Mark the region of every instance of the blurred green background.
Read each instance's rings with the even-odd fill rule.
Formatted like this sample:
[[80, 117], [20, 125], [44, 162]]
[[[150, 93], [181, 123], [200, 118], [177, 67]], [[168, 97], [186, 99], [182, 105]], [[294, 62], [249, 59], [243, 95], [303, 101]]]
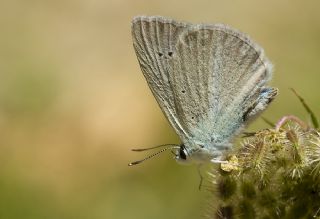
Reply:
[[[60, 0], [56, 1], [22, 0], [9, 0], [0, 3], [0, 157], [0, 219], [51, 219], [154, 218], [199, 218], [205, 213], [206, 199], [211, 194], [198, 190], [199, 177], [195, 166], [180, 166], [172, 159], [172, 155], [168, 153], [140, 165], [129, 168], [126, 163], [146, 156], [131, 152], [130, 148], [152, 146], [164, 143], [179, 143], [178, 139], [159, 109], [142, 75], [132, 46], [130, 24], [132, 17], [136, 15], [161, 15], [192, 22], [226, 23], [247, 33], [265, 49], [267, 55], [275, 66], [274, 78], [272, 85], [280, 89], [280, 94], [264, 116], [274, 121], [287, 114], [294, 114], [308, 120], [307, 116], [297, 99], [288, 88], [293, 87], [303, 96], [318, 115], [320, 107], [319, 83], [320, 75], [320, 5], [319, 1], [276, 0], [262, 1], [251, 0], [231, 1], [203, 0], [191, 1], [155, 0]], [[248, 129], [255, 130], [268, 127], [261, 119], [257, 119]]]

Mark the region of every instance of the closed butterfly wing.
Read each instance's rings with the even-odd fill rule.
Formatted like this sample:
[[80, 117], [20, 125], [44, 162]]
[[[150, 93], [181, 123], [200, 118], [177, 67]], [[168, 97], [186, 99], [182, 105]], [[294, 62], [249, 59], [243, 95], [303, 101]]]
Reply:
[[262, 49], [243, 34], [231, 28], [224, 25], [192, 25], [179, 36], [172, 58], [169, 61], [169, 80], [172, 84], [173, 99], [175, 100], [177, 115], [177, 119], [188, 134], [191, 147], [201, 146], [213, 151], [222, 150], [229, 146], [229, 142], [234, 135], [240, 131], [244, 124], [266, 108], [278, 91], [273, 88], [266, 88], [265, 85], [271, 77], [271, 65], [265, 56]]

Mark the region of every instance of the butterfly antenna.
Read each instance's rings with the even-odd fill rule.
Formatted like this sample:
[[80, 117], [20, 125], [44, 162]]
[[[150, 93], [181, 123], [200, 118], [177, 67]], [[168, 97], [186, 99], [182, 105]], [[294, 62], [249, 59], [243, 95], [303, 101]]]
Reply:
[[140, 149], [132, 149], [132, 151], [139, 152], [143, 151], [150, 150], [162, 147], [170, 146], [174, 146], [175, 147], [171, 147], [169, 148], [179, 147], [179, 145], [175, 144], [161, 144], [163, 145], [159, 145], [152, 147]]
[[[174, 146], [172, 147], [168, 147], [161, 150], [153, 154], [152, 154], [145, 158], [141, 160], [135, 161], [128, 164], [128, 166], [131, 166], [139, 164], [147, 160], [159, 155], [160, 154], [165, 151], [169, 149], [178, 148], [180, 147]], [[151, 149], [153, 149], [152, 147]]]

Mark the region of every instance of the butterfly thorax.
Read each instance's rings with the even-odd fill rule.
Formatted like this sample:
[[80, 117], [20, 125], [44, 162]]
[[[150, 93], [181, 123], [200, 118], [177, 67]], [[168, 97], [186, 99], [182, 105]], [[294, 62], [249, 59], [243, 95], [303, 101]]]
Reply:
[[181, 144], [180, 147], [179, 152], [175, 157], [178, 163], [185, 164], [194, 163], [199, 164], [209, 162], [213, 160], [219, 160], [222, 156], [224, 150], [210, 150], [207, 148], [215, 148], [215, 147], [197, 146], [192, 146], [185, 144]]

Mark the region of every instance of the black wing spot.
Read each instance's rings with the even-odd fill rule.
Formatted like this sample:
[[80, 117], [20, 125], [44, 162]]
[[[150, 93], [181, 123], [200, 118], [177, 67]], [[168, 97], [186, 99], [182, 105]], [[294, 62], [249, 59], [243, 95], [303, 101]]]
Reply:
[[185, 90], [180, 91], [183, 93], [185, 93]]
[[168, 51], [168, 55], [171, 57], [173, 54], [174, 53], [170, 51], [169, 53]]
[[158, 54], [161, 58], [163, 55], [163, 53], [159, 52], [158, 53]]
[[190, 117], [193, 119], [194, 119], [194, 116]]

